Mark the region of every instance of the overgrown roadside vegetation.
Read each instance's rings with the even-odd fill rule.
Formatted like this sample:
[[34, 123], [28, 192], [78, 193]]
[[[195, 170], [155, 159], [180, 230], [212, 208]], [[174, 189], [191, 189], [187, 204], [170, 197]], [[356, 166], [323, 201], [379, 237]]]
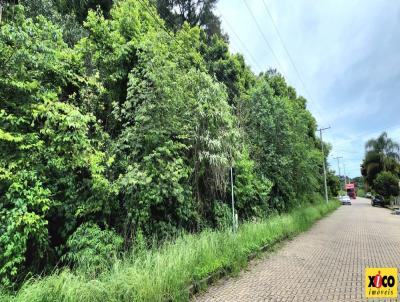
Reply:
[[[307, 100], [296, 92], [276, 69], [271, 68], [255, 74], [242, 55], [230, 52], [228, 40], [213, 9], [218, 0], [158, 0], [108, 0], [74, 1], [42, 0], [0, 1], [2, 12], [0, 32], [0, 290], [13, 294], [27, 287], [24, 282], [32, 276], [50, 276], [48, 280], [62, 278], [51, 275], [55, 268], [83, 271], [99, 281], [75, 283], [92, 288], [115, 284], [99, 276], [111, 259], [132, 250], [143, 251], [150, 246], [159, 246], [183, 233], [197, 234], [207, 230], [221, 230], [232, 224], [231, 187], [233, 183], [236, 213], [240, 224], [263, 220], [301, 207], [324, 192], [322, 166], [329, 153], [329, 145], [324, 145], [325, 155], [321, 151], [321, 141], [316, 135], [317, 123], [307, 107]], [[329, 195], [337, 192], [335, 176], [328, 173]], [[133, 270], [151, 260], [135, 256]], [[127, 295], [137, 296], [131, 290], [140, 291], [137, 286], [128, 286]], [[82, 275], [61, 273], [76, 281]], [[132, 267], [118, 261], [114, 264]]]
[[284, 239], [292, 237], [301, 232], [306, 230], [317, 220], [339, 207], [338, 201], [331, 201], [327, 204], [323, 202], [317, 204], [305, 206], [294, 210], [287, 214], [279, 215], [257, 222], [248, 222], [241, 225], [236, 234], [228, 230], [221, 231], [207, 230], [195, 235], [184, 235], [172, 242], [167, 243], [159, 249], [137, 251], [130, 254], [122, 260], [115, 260], [110, 268], [93, 279], [83, 272], [65, 270], [42, 279], [32, 279], [26, 283], [15, 297], [2, 297], [2, 301], [11, 302], [28, 301], [32, 302], [41, 301], [63, 301], [67, 302], [84, 301], [88, 302], [95, 301], [154, 301], [177, 300], [185, 301], [189, 299], [188, 286], [216, 271], [223, 269], [229, 272], [236, 272], [246, 265], [249, 255], [257, 251], [264, 245], [272, 245]]

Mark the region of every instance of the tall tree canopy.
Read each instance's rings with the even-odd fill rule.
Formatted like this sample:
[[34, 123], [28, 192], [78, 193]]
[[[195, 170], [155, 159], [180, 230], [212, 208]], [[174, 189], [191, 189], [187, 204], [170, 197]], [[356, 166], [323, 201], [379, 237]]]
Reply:
[[361, 172], [369, 186], [374, 186], [374, 181], [379, 173], [384, 171], [387, 172], [391, 172], [395, 175], [400, 176], [400, 147], [398, 143], [389, 138], [386, 132], [383, 132], [379, 137], [375, 139], [371, 139], [366, 143], [365, 148], [366, 152], [365, 157], [361, 166]]
[[[184, 231], [193, 232], [206, 228], [226, 226], [231, 214], [230, 168], [233, 167], [236, 210], [240, 220], [264, 217], [297, 206], [322, 190], [321, 163], [320, 141], [315, 137], [316, 122], [306, 107], [306, 101], [274, 70], [255, 76], [241, 54], [230, 54], [228, 45], [222, 36], [219, 21], [213, 12], [216, 1], [157, 1], [157, 8], [149, 0], [89, 1], [65, 1], [35, 0], [5, 7], [5, 17], [0, 26], [0, 169], [0, 285], [11, 288], [30, 273], [39, 273], [53, 268], [55, 264], [68, 265], [78, 257], [96, 254], [112, 254], [110, 242], [115, 246], [115, 252], [153, 238], [164, 239]], [[385, 149], [385, 156], [392, 158], [391, 153]]]
[[221, 26], [221, 22], [214, 12], [215, 7], [218, 0], [156, 0], [156, 4], [159, 15], [167, 22], [167, 26], [176, 31], [180, 29], [186, 21], [191, 26], [198, 26], [206, 32], [207, 36], [210, 37], [215, 34], [222, 37], [223, 36]]

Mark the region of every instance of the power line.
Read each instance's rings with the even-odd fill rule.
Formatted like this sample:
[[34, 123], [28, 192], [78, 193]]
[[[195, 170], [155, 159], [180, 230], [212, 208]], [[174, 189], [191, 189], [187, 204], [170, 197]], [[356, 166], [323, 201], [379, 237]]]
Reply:
[[[181, 44], [181, 41], [178, 41], [175, 36], [170, 33], [170, 32], [155, 14], [156, 8], [154, 8], [154, 11], [150, 9], [151, 4], [146, 5], [143, 0], [138, 0], [142, 7], [147, 10], [147, 11], [151, 16], [159, 25], [177, 44], [181, 49], [181, 50], [185, 51]], [[279, 60], [268, 41], [254, 15], [247, 3], [243, 1], [244, 2], [254, 21], [263, 38], [276, 60], [278, 64], [281, 69], [282, 75], [284, 72], [283, 68]], [[224, 16], [221, 14], [225, 21], [239, 41], [244, 47], [243, 47], [249, 54], [251, 58], [254, 61], [261, 71], [262, 69], [251, 53], [233, 29], [233, 28]], [[219, 74], [227, 83], [231, 83], [233, 81], [227, 78], [224, 74]], [[303, 81], [301, 79], [302, 85], [306, 88]], [[306, 92], [309, 96], [307, 89]]]
[[175, 38], [169, 31], [162, 22], [160, 22], [159, 18], [155, 15], [154, 15], [152, 10], [141, 0], [138, 0], [143, 8], [146, 9], [149, 14], [150, 14], [154, 21], [156, 21], [169, 36], [176, 42], [178, 41]]
[[251, 16], [255, 23], [258, 29], [267, 45], [271, 52], [275, 58], [283, 74], [284, 70], [277, 56], [276, 55], [267, 39], [262, 30], [261, 27], [258, 22], [246, 1], [244, 0], [243, 1], [244, 3]]
[[[138, 0], [142, 7], [147, 10], [148, 13], [150, 14], [154, 21], [156, 21], [165, 32], [175, 41], [180, 49], [185, 52], [185, 50], [181, 44], [181, 41], [178, 41], [175, 36], [170, 33], [170, 32], [160, 20], [157, 15], [156, 16], [153, 12], [149, 7], [150, 6], [154, 6], [151, 4], [146, 5], [143, 0]], [[232, 83], [232, 80], [227, 78], [224, 74], [220, 74], [220, 76], [224, 79], [226, 83]], [[157, 11], [155, 7], [153, 7], [155, 11]]]
[[264, 6], [271, 20], [275, 30], [284, 49], [293, 67], [303, 87], [310, 98], [311, 98], [311, 96], [297, 68], [283, 40], [279, 30], [266, 4], [265, 0], [262, 0]]
[[[274, 20], [272, 15], [265, 1], [266, 0], [262, 0], [265, 9], [270, 18], [274, 28], [283, 47], [287, 56], [288, 56], [289, 60], [295, 71], [297, 76], [299, 79], [303, 87], [305, 92], [310, 100], [310, 102], [313, 102], [313, 99], [296, 65], [291, 55], [284, 42], [277, 25]], [[318, 105], [316, 105], [316, 109], [320, 115]]]
[[340, 163], [339, 164], [340, 159], [344, 159], [343, 158], [342, 156], [337, 156], [339, 157], [335, 157], [333, 158], [337, 160], [338, 169], [338, 173], [339, 177], [341, 176]]
[[246, 46], [244, 42], [240, 39], [239, 35], [235, 32], [233, 27], [225, 16], [220, 13], [221, 16], [224, 20], [227, 25], [230, 29], [231, 31], [235, 36], [241, 45], [244, 50], [249, 54], [249, 56], [255, 65], [262, 71], [262, 69], [260, 65], [259, 65], [257, 61], [253, 56], [249, 50]]

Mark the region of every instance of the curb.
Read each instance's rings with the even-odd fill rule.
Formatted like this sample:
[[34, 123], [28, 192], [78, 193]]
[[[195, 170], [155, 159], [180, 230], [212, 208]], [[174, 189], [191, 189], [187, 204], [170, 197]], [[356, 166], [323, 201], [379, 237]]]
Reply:
[[[189, 297], [193, 297], [195, 294], [199, 293], [201, 289], [228, 275], [232, 271], [228, 268], [222, 268], [213, 273], [207, 277], [195, 282], [188, 287], [187, 287], [186, 291], [189, 293]], [[286, 237], [271, 243], [264, 245], [261, 247], [255, 252], [253, 252], [247, 256], [247, 261], [253, 260], [254, 259], [261, 253], [265, 252], [279, 242], [285, 240], [290, 237], [286, 235]]]

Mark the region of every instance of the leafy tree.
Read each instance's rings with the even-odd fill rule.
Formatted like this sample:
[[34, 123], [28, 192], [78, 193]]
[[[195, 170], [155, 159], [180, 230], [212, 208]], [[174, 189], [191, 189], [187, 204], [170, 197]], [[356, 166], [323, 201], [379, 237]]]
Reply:
[[209, 41], [201, 34], [201, 40], [200, 51], [205, 61], [208, 72], [213, 75], [222, 83], [227, 87], [229, 104], [231, 104], [235, 109], [237, 115], [240, 115], [240, 100], [248, 91], [252, 86], [256, 80], [254, 75], [246, 64], [242, 55], [238, 54], [233, 55], [229, 53], [228, 44], [221, 38], [214, 35]]
[[248, 219], [254, 217], [264, 217], [275, 210], [269, 206], [270, 193], [272, 186], [272, 182], [268, 179], [256, 173], [255, 162], [250, 159], [248, 151], [245, 148], [241, 153], [235, 164], [234, 191], [236, 203], [234, 204], [240, 219]]
[[[35, 18], [39, 16], [44, 16], [48, 20], [59, 27], [62, 31], [63, 38], [66, 43], [71, 46], [77, 43], [86, 33], [80, 21], [77, 16], [77, 12], [71, 8], [67, 8], [68, 4], [73, 1], [44, 0], [20, 0], [19, 3], [25, 7], [25, 16], [28, 17]], [[82, 3], [86, 1], [80, 1]]]
[[385, 171], [379, 173], [374, 181], [374, 189], [378, 194], [382, 195], [385, 199], [386, 200], [390, 199], [392, 197], [397, 196], [400, 194], [399, 187], [399, 178], [394, 175], [390, 172], [385, 172]]
[[191, 26], [198, 26], [204, 30], [209, 38], [215, 34], [221, 37], [223, 36], [222, 32], [220, 19], [214, 14], [213, 10], [218, 0], [194, 0], [196, 1], [188, 0], [157, 0], [156, 6], [160, 17], [164, 19], [169, 27], [175, 31], [179, 30], [186, 21]]
[[128, 75], [132, 68], [138, 63], [137, 58], [140, 47], [144, 46], [150, 35], [157, 33], [158, 24], [148, 12], [142, 8], [142, 4], [137, 1], [119, 1], [110, 12], [111, 18], [106, 20], [101, 11], [90, 11], [84, 25], [88, 32], [88, 36], [80, 40], [75, 49], [79, 57], [80, 62], [84, 63], [84, 73], [90, 85], [84, 86], [80, 93], [84, 96], [84, 110], [93, 113], [100, 122], [104, 130], [113, 138], [119, 134], [122, 128], [116, 109], [126, 100], [127, 95]]
[[123, 239], [115, 232], [111, 230], [101, 230], [98, 225], [91, 223], [84, 223], [77, 228], [77, 230], [68, 238], [67, 245], [68, 251], [63, 258], [73, 266], [94, 278], [94, 277], [111, 264], [111, 261], [117, 257], [123, 246]]
[[[0, 285], [9, 287], [19, 283], [28, 273], [46, 272], [62, 259], [70, 261], [74, 270], [86, 265], [84, 270], [94, 276], [107, 264], [106, 255], [119, 253], [121, 246], [143, 249], [150, 237], [166, 238], [184, 231], [198, 231], [206, 227], [227, 227], [231, 222], [229, 170], [233, 166], [236, 210], [241, 220], [261, 217], [299, 205], [321, 191], [323, 154], [319, 151], [321, 142], [315, 137], [316, 122], [306, 107], [306, 101], [274, 70], [255, 76], [240, 54], [231, 54], [213, 10], [216, 1], [157, 1], [160, 18], [149, 0], [91, 1], [67, 1], [33, 0], [19, 2], [26, 6], [8, 4], [0, 30], [0, 185]], [[173, 22], [172, 32], [166, 32], [163, 25], [172, 26], [161, 18]], [[390, 170], [394, 161], [385, 160], [385, 168]]]
[[110, 11], [114, 1], [112, 0], [57, 0], [56, 3], [58, 8], [61, 13], [73, 13], [76, 17], [78, 22], [81, 23], [86, 20], [89, 10], [95, 10], [99, 8], [104, 16], [108, 18], [110, 15]]
[[365, 184], [364, 183], [364, 178], [361, 176], [357, 176], [359, 177], [355, 177], [350, 180], [350, 181], [355, 183], [356, 184], [358, 188], [363, 188]]
[[[224, 195], [227, 171], [233, 150], [234, 128], [233, 120], [223, 87], [214, 81], [205, 73], [190, 69], [186, 72], [178, 71], [175, 64], [167, 65], [160, 52], [151, 66], [145, 59], [131, 74], [128, 97], [123, 107], [130, 110], [125, 110], [125, 119], [130, 122], [120, 136], [117, 150], [125, 150], [121, 156], [132, 162], [138, 162], [134, 173], [127, 171], [126, 178], [122, 178], [123, 184], [132, 182], [132, 176], [143, 174], [140, 179], [148, 179], [152, 182], [138, 187], [124, 197], [125, 203], [135, 220], [135, 228], [145, 229], [146, 234], [159, 232], [165, 233], [163, 229], [170, 225], [182, 228], [198, 229], [200, 221], [196, 213], [206, 217], [210, 214], [213, 199]], [[135, 203], [143, 200], [143, 213]], [[146, 70], [147, 79], [140, 79], [140, 73]], [[143, 220], [135, 215], [143, 215], [146, 213]], [[160, 223], [165, 226], [158, 229]]]
[[376, 139], [371, 139], [367, 142], [365, 147], [366, 151], [365, 157], [362, 164], [361, 168], [361, 172], [364, 177], [367, 184], [373, 187], [374, 181], [379, 173], [383, 171], [389, 171], [395, 174], [398, 174], [400, 170], [399, 159], [400, 161], [400, 148], [399, 144], [395, 142], [390, 138], [388, 137], [386, 132], [384, 132]]
[[273, 183], [271, 194], [271, 206], [276, 209], [281, 210], [287, 209], [296, 202], [296, 198], [320, 189], [321, 175], [318, 169], [322, 155], [317, 147], [315, 136], [315, 121], [309, 113], [297, 99], [289, 99], [287, 94], [275, 91], [270, 85], [276, 81], [275, 75], [267, 74], [261, 76], [250, 93], [249, 99], [243, 103], [244, 120], [246, 132], [249, 140], [251, 158], [256, 162], [258, 173], [267, 176]]
[[0, 27], [0, 59], [3, 67], [0, 73], [0, 242], [0, 277], [3, 284], [8, 285], [25, 269], [34, 271], [41, 270], [46, 262], [45, 256], [51, 258], [57, 254], [56, 249], [76, 227], [80, 219], [88, 219], [99, 214], [96, 218], [105, 217], [109, 211], [108, 197], [112, 194], [112, 187], [103, 175], [106, 159], [104, 153], [98, 150], [89, 137], [89, 132], [95, 133], [93, 116], [81, 114], [78, 108], [65, 101], [69, 96], [60, 92], [76, 80], [72, 69], [72, 55], [67, 46], [63, 41], [61, 31], [40, 15], [35, 21], [25, 17], [22, 6], [16, 6], [14, 18]]
[[329, 195], [332, 196], [338, 196], [341, 188], [340, 178], [339, 177], [335, 175], [334, 171], [329, 170], [327, 174], [327, 184], [329, 191]]

